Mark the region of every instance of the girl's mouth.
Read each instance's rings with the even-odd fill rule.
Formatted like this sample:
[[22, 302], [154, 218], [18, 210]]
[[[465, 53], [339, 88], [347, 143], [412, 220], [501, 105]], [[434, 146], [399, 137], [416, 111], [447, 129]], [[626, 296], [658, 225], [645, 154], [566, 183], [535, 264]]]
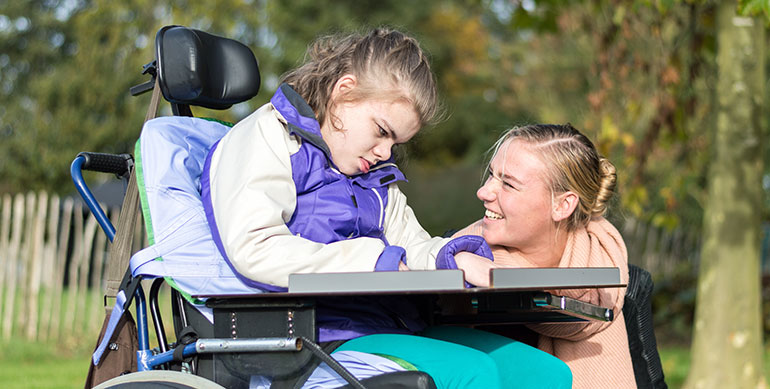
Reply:
[[369, 172], [371, 164], [367, 160], [363, 158], [359, 158], [359, 160], [360, 170], [365, 174]]

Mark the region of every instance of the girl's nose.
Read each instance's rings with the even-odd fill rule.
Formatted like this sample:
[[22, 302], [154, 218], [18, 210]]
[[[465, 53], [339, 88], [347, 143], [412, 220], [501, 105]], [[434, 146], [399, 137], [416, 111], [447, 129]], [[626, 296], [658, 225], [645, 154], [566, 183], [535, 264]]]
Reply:
[[373, 153], [378, 160], [382, 161], [390, 159], [392, 143], [385, 141], [377, 144], [373, 149]]

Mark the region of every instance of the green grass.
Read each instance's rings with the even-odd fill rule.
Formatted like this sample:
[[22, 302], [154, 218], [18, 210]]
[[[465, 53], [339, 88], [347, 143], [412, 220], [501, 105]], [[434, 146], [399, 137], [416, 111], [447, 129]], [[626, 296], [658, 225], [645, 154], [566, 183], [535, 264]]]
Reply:
[[74, 388], [83, 387], [87, 373], [90, 354], [90, 349], [95, 341], [90, 339], [85, 346], [85, 339], [82, 345], [65, 345], [38, 343], [18, 341], [3, 342], [0, 347], [3, 351], [0, 355], [0, 380], [3, 388]]
[[[659, 352], [666, 382], [670, 389], [676, 389], [681, 388], [685, 381], [689, 370], [690, 362], [690, 348], [687, 346], [672, 346], [668, 347], [660, 347]], [[764, 373], [766, 378], [770, 377], [770, 345], [765, 347], [764, 358]]]
[[[99, 309], [97, 318], [77, 317], [73, 330], [69, 333], [59, 332], [61, 337], [55, 341], [45, 342], [38, 342], [23, 340], [23, 329], [14, 325], [12, 341], [0, 341], [0, 388], [83, 388], [87, 374], [91, 356], [103, 318], [103, 310]], [[160, 308], [169, 340], [174, 341], [171, 321], [170, 294], [167, 286], [163, 286], [159, 298]], [[150, 346], [154, 348], [157, 344], [154, 328], [150, 324], [149, 333]], [[66, 309], [68, 300], [68, 291], [64, 289], [62, 300], [62, 312]], [[101, 300], [97, 297], [89, 298], [88, 304]], [[144, 289], [149, 292], [149, 284]], [[87, 305], [85, 312], [90, 312]], [[132, 314], [135, 308], [131, 306]]]
[[[91, 350], [96, 339], [84, 339], [72, 344], [52, 344], [15, 341], [0, 343], [0, 347], [3, 351], [0, 355], [0, 379], [3, 388], [75, 388], [83, 386], [88, 369]], [[660, 353], [666, 381], [670, 389], [680, 389], [687, 377], [690, 361], [689, 348], [685, 346], [660, 347]], [[765, 350], [765, 376], [770, 378], [770, 347]]]
[[659, 348], [659, 353], [661, 358], [661, 362], [664, 372], [664, 378], [670, 389], [676, 389], [681, 387], [687, 377], [689, 369], [690, 357], [689, 353], [690, 351], [689, 347], [681, 346]]

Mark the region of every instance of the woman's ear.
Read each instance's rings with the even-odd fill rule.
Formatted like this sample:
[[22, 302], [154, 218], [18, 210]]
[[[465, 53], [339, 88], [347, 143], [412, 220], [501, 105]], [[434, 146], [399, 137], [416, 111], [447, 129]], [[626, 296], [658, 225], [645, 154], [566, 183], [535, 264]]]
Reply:
[[343, 96], [349, 92], [354, 89], [357, 84], [357, 79], [355, 75], [351, 74], [345, 74], [337, 80], [332, 90], [331, 97], [330, 95], [332, 101], [338, 98]]
[[573, 192], [569, 191], [564, 193], [563, 193], [556, 197], [552, 213], [552, 217], [555, 222], [559, 222], [566, 219], [572, 215], [578, 205], [579, 199], [578, 195]]

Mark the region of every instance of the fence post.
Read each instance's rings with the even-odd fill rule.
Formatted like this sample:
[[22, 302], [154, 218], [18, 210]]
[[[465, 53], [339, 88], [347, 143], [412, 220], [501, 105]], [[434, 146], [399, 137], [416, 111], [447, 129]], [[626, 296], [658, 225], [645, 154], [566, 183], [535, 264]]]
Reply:
[[43, 241], [47, 216], [48, 202], [48, 197], [47, 192], [43, 191], [38, 193], [37, 204], [37, 209], [35, 213], [34, 218], [30, 217], [29, 221], [33, 222], [32, 231], [32, 235], [30, 236], [31, 246], [29, 253], [30, 267], [28, 282], [29, 291], [28, 295], [30, 300], [24, 302], [28, 309], [28, 318], [26, 324], [26, 337], [30, 340], [36, 340], [38, 332], [39, 297], [41, 278], [44, 241]]
[[68, 299], [64, 314], [64, 322], [65, 334], [72, 334], [74, 327], [75, 313], [77, 304], [78, 290], [78, 284], [77, 279], [79, 266], [83, 256], [83, 209], [81, 203], [77, 203], [73, 214], [74, 222], [74, 245], [68, 271]]
[[44, 246], [44, 252], [42, 272], [41, 276], [43, 288], [43, 299], [42, 303], [40, 324], [38, 333], [41, 340], [45, 340], [49, 339], [53, 305], [55, 270], [58, 231], [60, 216], [60, 198], [55, 194], [51, 196], [48, 214], [48, 222], [46, 238]]
[[[11, 261], [9, 249], [11, 212], [12, 204], [12, 197], [8, 194], [3, 195], [3, 202], [0, 226], [0, 302], [3, 302], [4, 294], [11, 275], [9, 271], [10, 261]], [[3, 307], [0, 305], [0, 317], [3, 317]]]
[[23, 225], [24, 209], [24, 196], [21, 194], [17, 194], [14, 199], [13, 212], [13, 221], [11, 233], [11, 240], [9, 245], [8, 280], [7, 292], [5, 295], [5, 299], [3, 317], [3, 339], [10, 339], [12, 332], [14, 313], [14, 306], [16, 294], [17, 274], [17, 266], [19, 263], [19, 252]]
[[68, 245], [74, 212], [74, 201], [70, 198], [66, 198], [63, 203], [61, 227], [59, 231], [57, 251], [55, 257], [55, 270], [53, 276], [53, 284], [52, 299], [53, 305], [51, 311], [52, 319], [49, 329], [49, 337], [54, 339], [59, 338], [62, 328], [62, 312], [63, 298], [62, 294], [64, 281], [65, 270]]
[[33, 237], [33, 233], [35, 217], [36, 203], [37, 198], [33, 192], [27, 192], [26, 199], [24, 217], [24, 224], [22, 240], [22, 249], [19, 256], [18, 281], [17, 285], [21, 298], [16, 315], [16, 325], [19, 330], [21, 335], [25, 334], [26, 324], [29, 317], [30, 308], [28, 304], [30, 299], [30, 286], [28, 280], [30, 273], [31, 259], [34, 244]]
[[79, 263], [78, 288], [79, 292], [76, 310], [75, 323], [75, 328], [77, 328], [80, 332], [89, 321], [87, 315], [88, 311], [88, 307], [87, 303], [90, 299], [91, 294], [88, 289], [88, 274], [90, 267], [90, 259], [92, 258], [93, 244], [98, 223], [93, 213], [90, 213], [83, 234], [83, 244], [82, 257]]
[[[90, 290], [92, 302], [88, 317], [89, 319], [88, 325], [89, 333], [98, 333], [99, 325], [103, 321], [104, 310], [102, 297], [103, 295], [103, 274], [104, 264], [109, 248], [106, 235], [103, 231], [98, 231], [95, 245], [93, 261], [93, 266], [91, 270], [91, 286]], [[118, 210], [114, 208], [109, 210], [110, 220], [113, 225], [116, 225]]]

